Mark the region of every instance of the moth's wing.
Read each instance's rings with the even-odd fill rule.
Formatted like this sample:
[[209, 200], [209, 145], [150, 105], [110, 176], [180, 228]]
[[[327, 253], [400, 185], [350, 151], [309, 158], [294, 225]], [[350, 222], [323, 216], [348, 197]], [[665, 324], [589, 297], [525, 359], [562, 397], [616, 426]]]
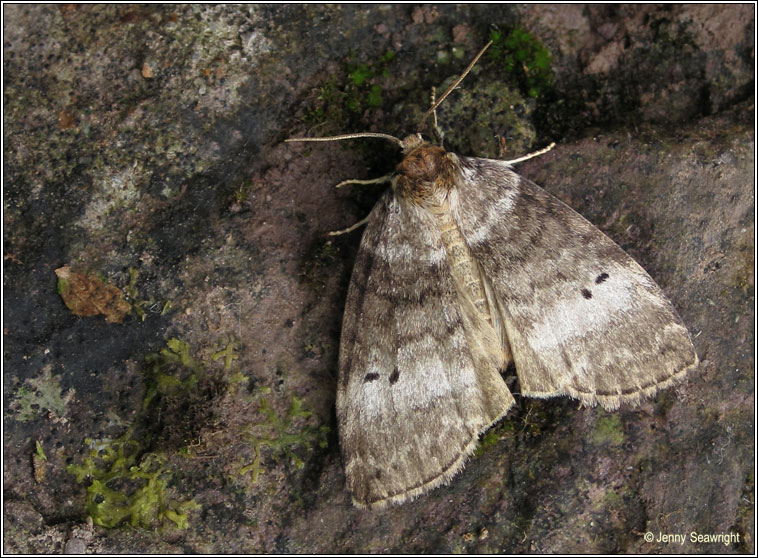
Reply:
[[461, 175], [454, 216], [473, 255], [494, 292], [519, 379], [522, 394], [535, 397], [570, 395], [591, 406], [597, 403], [610, 410], [622, 403], [635, 404], [676, 380], [699, 363], [687, 329], [660, 288], [635, 261], [583, 217], [533, 183], [519, 176], [500, 161], [460, 157]]
[[476, 445], [479, 434], [506, 413], [514, 401], [498, 370], [470, 342], [470, 321], [456, 291], [441, 237], [432, 218], [414, 205], [397, 200], [389, 191], [373, 209], [361, 242], [348, 293], [342, 329], [336, 408], [342, 453], [348, 487], [356, 505], [376, 507], [402, 502], [448, 481], [459, 470]]

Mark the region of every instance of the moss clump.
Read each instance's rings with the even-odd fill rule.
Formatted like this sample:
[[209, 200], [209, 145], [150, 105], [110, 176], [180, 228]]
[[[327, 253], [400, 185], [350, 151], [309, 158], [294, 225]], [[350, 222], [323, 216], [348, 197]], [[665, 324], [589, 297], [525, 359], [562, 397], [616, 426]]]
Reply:
[[523, 29], [516, 28], [505, 34], [496, 30], [491, 31], [490, 38], [493, 43], [488, 51], [489, 57], [499, 63], [508, 75], [515, 76], [523, 92], [530, 97], [536, 98], [552, 85], [553, 81], [552, 64], [552, 56], [548, 49], [535, 37]]
[[139, 443], [131, 438], [131, 431], [124, 436], [115, 440], [97, 443], [89, 439], [85, 441], [91, 448], [83, 463], [69, 465], [66, 470], [75, 476], [78, 482], [89, 480], [86, 501], [86, 512], [96, 525], [111, 528], [127, 523], [134, 527], [148, 529], [161, 525], [167, 520], [173, 522], [180, 529], [186, 528], [188, 521], [187, 511], [201, 507], [193, 500], [175, 502], [169, 498], [167, 488], [171, 473], [166, 468], [162, 457], [154, 453], [143, 454]]
[[390, 73], [388, 67], [389, 63], [394, 59], [395, 55], [394, 51], [388, 49], [385, 54], [380, 57], [379, 61], [368, 64], [362, 63], [358, 64], [348, 63], [348, 83], [345, 88], [346, 105], [349, 110], [356, 113], [362, 112], [367, 106], [376, 108], [382, 106], [382, 88], [376, 79], [380, 77], [389, 77]]
[[239, 359], [239, 355], [234, 351], [238, 348], [238, 343], [233, 339], [226, 340], [225, 348], [216, 352], [212, 356], [212, 360], [215, 361], [223, 358], [225, 370], [229, 370], [235, 360]]
[[336, 126], [344, 124], [346, 119], [343, 113], [344, 108], [348, 109], [349, 113], [359, 114], [368, 108], [377, 108], [382, 106], [384, 102], [381, 80], [390, 76], [389, 66], [395, 57], [394, 51], [388, 49], [377, 61], [369, 62], [354, 62], [355, 53], [351, 52], [348, 62], [344, 70], [346, 77], [344, 85], [339, 85], [333, 76], [318, 89], [318, 95], [315, 100], [306, 110], [305, 120], [311, 126], [316, 126], [329, 122]]
[[[226, 390], [225, 371], [232, 366], [236, 357], [237, 342], [230, 338], [223, 349], [212, 353], [210, 361], [196, 357], [190, 343], [172, 337], [161, 350], [146, 357], [145, 375], [146, 389], [141, 411], [132, 428], [122, 438], [95, 442], [90, 439], [84, 440], [90, 449], [82, 464], [71, 465], [66, 469], [80, 481], [89, 480], [86, 501], [86, 512], [96, 524], [106, 527], [115, 527], [127, 523], [135, 527], [152, 528], [168, 521], [183, 529], [187, 526], [187, 511], [199, 507], [193, 500], [173, 501], [168, 497], [168, 485], [173, 474], [166, 466], [168, 451], [175, 450], [178, 456], [190, 456], [189, 444], [193, 443], [215, 418], [219, 399]], [[213, 366], [215, 360], [223, 361], [223, 367]]]
[[40, 442], [36, 440], [35, 445], [35, 452], [32, 457], [34, 477], [36, 482], [39, 483], [44, 482], [46, 475], [46, 471], [47, 457]]
[[474, 457], [478, 457], [487, 452], [491, 448], [496, 445], [499, 440], [501, 439], [501, 435], [498, 428], [497, 427], [491, 428], [481, 437], [479, 444], [473, 453]]
[[597, 445], [608, 445], [617, 446], [623, 444], [624, 440], [623, 426], [618, 415], [614, 414], [599, 417], [595, 424], [595, 430], [592, 437], [593, 443]]
[[130, 267], [128, 271], [129, 273], [130, 281], [128, 285], [124, 287], [124, 291], [127, 296], [127, 298], [132, 304], [132, 308], [141, 320], [143, 322], [146, 318], [148, 309], [154, 305], [156, 301], [152, 296], [147, 300], [140, 298], [138, 290], [136, 286], [137, 280], [139, 273], [136, 268]]
[[340, 105], [342, 98], [342, 93], [336, 83], [334, 76], [331, 76], [318, 90], [318, 95], [313, 103], [306, 107], [305, 121], [310, 126], [317, 126], [323, 124], [328, 121], [341, 120], [341, 109]]
[[233, 203], [240, 205], [245, 204], [250, 198], [251, 193], [255, 190], [255, 182], [249, 179], [245, 181], [234, 191], [233, 196]]
[[303, 446], [309, 451], [314, 444], [321, 448], [325, 448], [328, 444], [327, 435], [330, 430], [327, 426], [323, 425], [317, 428], [306, 425], [298, 428], [298, 419], [307, 419], [312, 413], [302, 407], [302, 401], [293, 395], [290, 407], [286, 415], [282, 419], [275, 411], [265, 397], [261, 397], [258, 412], [265, 416], [265, 421], [251, 426], [244, 435], [253, 445], [255, 453], [254, 462], [241, 468], [239, 474], [244, 475], [250, 472], [252, 482], [256, 483], [262, 470], [261, 463], [261, 450], [265, 447], [269, 448], [273, 456], [279, 456], [283, 455], [291, 460], [297, 468], [303, 469], [304, 461], [294, 453], [294, 447]]
[[163, 349], [146, 357], [145, 375], [147, 387], [143, 403], [142, 423], [146, 429], [150, 446], [160, 443], [161, 447], [178, 448], [195, 442], [199, 437], [201, 431], [213, 424], [218, 408], [217, 403], [226, 391], [228, 384], [226, 372], [236, 358], [236, 343], [230, 339], [223, 350], [215, 352], [211, 357], [212, 361], [223, 359], [224, 366], [223, 370], [209, 362], [194, 357], [189, 343], [176, 338], [170, 338]]
[[[147, 355], [146, 360], [148, 367], [146, 372], [147, 380], [147, 391], [143, 401], [143, 409], [147, 409], [156, 396], [169, 394], [181, 390], [190, 390], [198, 384], [198, 374], [202, 368], [202, 363], [194, 358], [190, 353], [190, 344], [176, 338], [172, 338], [167, 341], [166, 346], [158, 352]], [[178, 371], [185, 372], [179, 375]]]

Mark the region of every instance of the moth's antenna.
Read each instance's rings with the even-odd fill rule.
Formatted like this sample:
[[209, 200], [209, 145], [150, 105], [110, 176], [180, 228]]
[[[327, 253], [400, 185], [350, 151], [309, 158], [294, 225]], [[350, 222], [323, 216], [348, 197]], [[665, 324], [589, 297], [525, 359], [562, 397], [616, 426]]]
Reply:
[[424, 114], [419, 125], [418, 132], [419, 134], [423, 130], [426, 119], [428, 118], [452, 91], [456, 88], [472, 69], [487, 49], [492, 45], [493, 41], [489, 41], [480, 51], [464, 71]]
[[367, 137], [380, 138], [394, 142], [402, 148], [404, 143], [399, 139], [390, 135], [381, 133], [363, 132], [361, 133], [354, 133], [325, 137], [303, 138], [289, 138], [284, 141], [287, 142], [324, 142]]
[[507, 165], [512, 165], [541, 155], [548, 152], [555, 146], [555, 142], [551, 142], [548, 146], [538, 151], [534, 152], [513, 160], [505, 161], [500, 162]]

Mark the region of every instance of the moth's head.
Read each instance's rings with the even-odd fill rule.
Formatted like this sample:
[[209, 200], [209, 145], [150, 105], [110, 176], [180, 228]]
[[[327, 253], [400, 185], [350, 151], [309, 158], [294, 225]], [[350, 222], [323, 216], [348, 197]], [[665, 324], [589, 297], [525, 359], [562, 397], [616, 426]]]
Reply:
[[427, 142], [421, 141], [407, 152], [403, 149], [404, 157], [396, 169], [397, 173], [393, 181], [393, 186], [397, 194], [417, 204], [431, 208], [443, 206], [451, 189], [455, 186], [458, 160], [455, 154], [448, 152], [442, 147], [431, 145]]

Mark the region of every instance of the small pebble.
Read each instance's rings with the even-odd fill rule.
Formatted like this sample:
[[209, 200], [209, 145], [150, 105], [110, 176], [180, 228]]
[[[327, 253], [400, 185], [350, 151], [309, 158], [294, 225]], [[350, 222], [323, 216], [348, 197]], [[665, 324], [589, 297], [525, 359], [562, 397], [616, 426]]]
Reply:
[[64, 554], [69, 554], [80, 555], [85, 554], [86, 548], [85, 542], [81, 539], [75, 537], [66, 542], [64, 549]]

